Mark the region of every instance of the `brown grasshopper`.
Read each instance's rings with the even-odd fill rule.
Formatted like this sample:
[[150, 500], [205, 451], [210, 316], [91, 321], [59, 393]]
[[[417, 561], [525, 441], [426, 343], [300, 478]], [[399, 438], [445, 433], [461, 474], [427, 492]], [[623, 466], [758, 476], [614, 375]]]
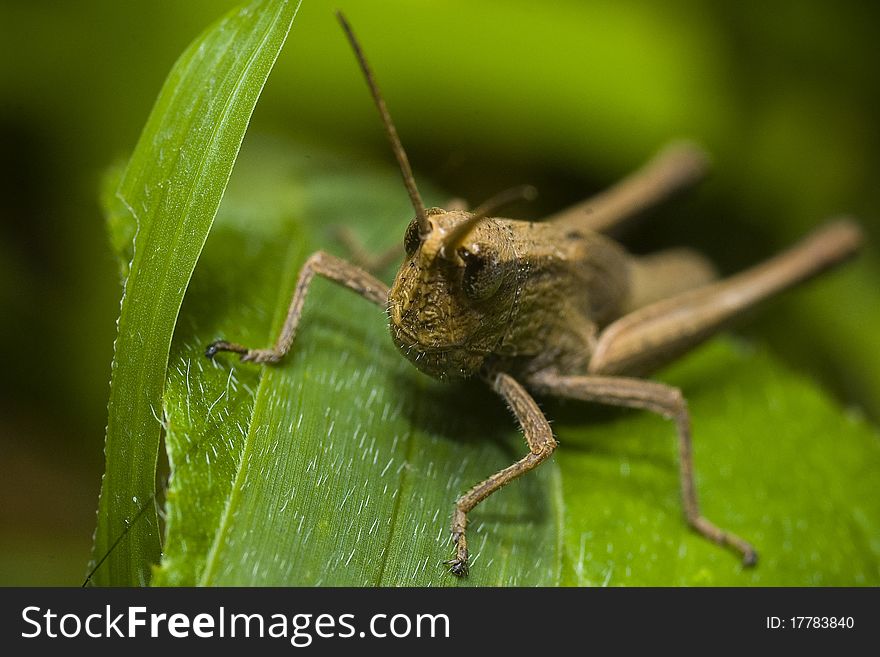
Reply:
[[675, 250], [634, 258], [602, 232], [697, 180], [705, 170], [706, 158], [697, 148], [684, 144], [670, 146], [635, 173], [603, 193], [537, 223], [492, 217], [491, 211], [512, 194], [501, 195], [473, 211], [424, 208], [408, 160], [366, 60], [344, 16], [337, 15], [352, 46], [380, 114], [416, 215], [404, 233], [405, 258], [390, 289], [365, 269], [319, 250], [310, 256], [300, 271], [284, 325], [273, 347], [255, 350], [220, 339], [206, 348], [208, 358], [223, 350], [239, 353], [244, 361], [277, 364], [290, 350], [311, 280], [317, 274], [354, 291], [387, 311], [393, 343], [417, 368], [441, 380], [479, 376], [506, 401], [518, 420], [530, 451], [521, 459], [477, 484], [456, 501], [451, 528], [456, 555], [446, 563], [458, 577], [468, 574], [467, 514], [496, 490], [541, 464], [558, 445], [532, 393], [648, 410], [675, 421], [678, 436], [681, 496], [687, 522], [699, 534], [738, 553], [746, 567], [756, 563], [757, 552], [749, 542], [709, 521], [700, 513], [694, 479], [689, 414], [680, 389], [640, 378], [698, 345], [758, 301], [811, 277], [854, 253], [863, 239], [857, 225], [845, 219], [828, 224], [791, 249], [738, 275], [718, 281], [706, 259], [688, 250]]

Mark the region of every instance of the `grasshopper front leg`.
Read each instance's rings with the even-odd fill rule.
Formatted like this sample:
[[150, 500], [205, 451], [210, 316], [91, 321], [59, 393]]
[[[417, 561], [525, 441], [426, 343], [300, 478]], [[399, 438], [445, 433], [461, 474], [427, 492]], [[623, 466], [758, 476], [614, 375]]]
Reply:
[[450, 566], [450, 571], [457, 576], [467, 576], [469, 557], [466, 538], [467, 514], [476, 506], [490, 495], [514, 479], [535, 468], [552, 454], [557, 446], [547, 419], [528, 392], [510, 375], [503, 373], [492, 373], [486, 379], [495, 392], [502, 396], [516, 417], [521, 427], [530, 451], [523, 458], [486, 479], [469, 490], [456, 501], [452, 525], [452, 538], [456, 545], [456, 557], [444, 563]]
[[369, 273], [341, 259], [322, 251], [317, 251], [308, 258], [301, 269], [292, 297], [285, 321], [273, 347], [268, 349], [252, 349], [239, 344], [219, 339], [207, 346], [205, 354], [208, 358], [213, 358], [219, 351], [230, 351], [241, 355], [241, 360], [259, 363], [278, 363], [289, 351], [294, 339], [308, 288], [316, 274], [341, 285], [382, 307], [387, 305], [388, 287]]

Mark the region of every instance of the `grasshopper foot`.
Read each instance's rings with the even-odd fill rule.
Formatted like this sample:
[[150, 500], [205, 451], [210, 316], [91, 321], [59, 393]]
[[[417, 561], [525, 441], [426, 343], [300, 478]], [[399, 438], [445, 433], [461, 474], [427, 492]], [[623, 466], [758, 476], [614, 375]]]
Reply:
[[694, 529], [705, 537], [720, 545], [725, 546], [739, 554], [744, 567], [752, 567], [756, 565], [758, 558], [757, 551], [749, 542], [730, 532], [720, 529], [698, 513], [695, 513], [688, 518], [689, 523]]
[[468, 563], [469, 555], [465, 530], [467, 522], [466, 513], [456, 507], [453, 519], [452, 534], [452, 540], [456, 545], [456, 553], [454, 558], [444, 562], [444, 564], [450, 566], [450, 572], [459, 577], [467, 577], [469, 569]]
[[205, 356], [209, 359], [213, 359], [218, 352], [226, 351], [240, 354], [240, 359], [245, 362], [264, 363], [276, 363], [284, 356], [271, 349], [250, 349], [244, 346], [222, 340], [218, 340], [208, 345], [205, 351]]
[[443, 564], [449, 566], [449, 571], [458, 577], [466, 577], [468, 574], [468, 558], [466, 552], [463, 558], [457, 556], [456, 558], [445, 561]]
[[218, 352], [227, 351], [241, 354], [243, 358], [247, 354], [249, 350], [244, 346], [222, 340], [217, 340], [208, 345], [205, 350], [205, 356], [209, 359], [213, 359]]
[[753, 567], [757, 564], [758, 558], [758, 553], [749, 545], [750, 549], [744, 553], [742, 559], [742, 563], [744, 567]]

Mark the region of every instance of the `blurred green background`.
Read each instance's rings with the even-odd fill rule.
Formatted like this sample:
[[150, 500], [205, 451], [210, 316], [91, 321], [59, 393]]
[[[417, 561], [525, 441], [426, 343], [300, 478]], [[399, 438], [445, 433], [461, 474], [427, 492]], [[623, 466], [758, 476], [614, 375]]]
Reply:
[[[740, 332], [767, 343], [794, 367], [815, 377], [844, 404], [876, 421], [880, 416], [880, 262], [877, 249], [880, 164], [880, 73], [875, 32], [880, 10], [860, 0], [715, 3], [710, 0], [525, 2], [305, 0], [254, 116], [251, 131], [347, 150], [353, 171], [378, 157], [390, 160], [377, 116], [331, 10], [343, 8], [363, 41], [418, 177], [475, 202], [512, 185], [531, 182], [542, 192], [537, 203], [516, 208], [519, 216], [536, 217], [595, 192], [638, 165], [672, 137], [688, 136], [702, 142], [714, 157], [714, 176], [695, 193], [647, 219], [623, 236], [635, 252], [682, 243], [702, 248], [728, 272], [767, 256], [831, 215], [844, 212], [858, 216], [869, 236], [864, 256], [820, 286], [792, 293], [755, 316]], [[0, 7], [0, 310], [0, 338], [7, 373], [0, 380], [0, 584], [80, 584], [88, 558], [100, 482], [109, 372], [120, 288], [97, 200], [102, 170], [130, 153], [168, 69], [190, 41], [236, 2], [163, 0], [64, 2], [4, 0]]]

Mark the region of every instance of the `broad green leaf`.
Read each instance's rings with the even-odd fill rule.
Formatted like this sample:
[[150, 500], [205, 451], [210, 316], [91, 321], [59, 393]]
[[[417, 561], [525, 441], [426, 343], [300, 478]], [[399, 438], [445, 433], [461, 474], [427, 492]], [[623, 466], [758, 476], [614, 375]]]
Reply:
[[253, 142], [243, 153], [184, 304], [173, 346], [165, 402], [172, 473], [166, 508], [167, 532], [163, 561], [154, 581], [161, 584], [354, 585], [469, 585], [880, 584], [880, 491], [874, 473], [880, 464], [880, 444], [875, 431], [828, 400], [817, 387], [767, 355], [720, 338], [663, 373], [661, 378], [681, 387], [689, 399], [694, 422], [697, 483], [706, 516], [756, 543], [763, 559], [755, 570], [743, 570], [734, 556], [688, 531], [679, 502], [673, 425], [649, 414], [607, 411], [592, 405], [541, 400], [562, 445], [550, 462], [494, 495], [473, 513], [471, 535], [474, 557], [471, 576], [462, 583], [446, 573], [440, 563], [450, 555], [448, 525], [454, 499], [471, 485], [518, 458], [526, 448], [512, 419], [495, 396], [478, 383], [442, 384], [422, 376], [392, 347], [382, 310], [339, 287], [318, 279], [311, 288], [293, 351], [282, 365], [263, 369], [222, 355], [212, 364], [202, 356], [205, 344], [221, 336], [253, 345], [270, 345], [282, 320], [299, 266], [311, 251], [322, 247], [343, 254], [332, 238], [334, 226], [349, 222], [372, 248], [383, 248], [400, 239], [410, 212], [397, 173], [295, 144], [278, 147]]
[[170, 72], [115, 193], [117, 201], [109, 210], [114, 245], [121, 247], [126, 236], [134, 234], [130, 265], [122, 270], [127, 273], [121, 305], [112, 371], [105, 452], [106, 468], [102, 486], [93, 554], [96, 569], [91, 579], [97, 584], [142, 585], [149, 581], [150, 565], [158, 561], [160, 549], [157, 512], [154, 505], [156, 466], [160, 433], [161, 400], [171, 339], [183, 296], [217, 209], [258, 96], [284, 42], [299, 4], [293, 1], [257, 0], [227, 15], [191, 44]]

